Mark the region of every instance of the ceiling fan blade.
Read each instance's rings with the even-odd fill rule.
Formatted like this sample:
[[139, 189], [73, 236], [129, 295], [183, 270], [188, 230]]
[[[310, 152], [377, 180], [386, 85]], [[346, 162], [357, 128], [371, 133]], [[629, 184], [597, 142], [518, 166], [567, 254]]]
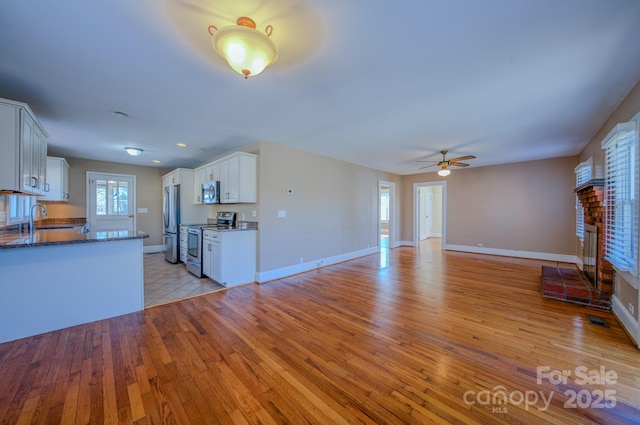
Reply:
[[449, 165], [451, 165], [461, 167], [465, 167], [469, 166], [469, 164], [463, 163], [456, 161], [449, 160]]
[[416, 162], [429, 162], [436, 163], [440, 161], [436, 160], [416, 160]]
[[432, 165], [423, 166], [425, 167], [420, 167], [420, 169], [422, 169], [432, 167], [438, 165], [436, 164], [430, 164]]
[[466, 156], [465, 156], [449, 159], [449, 162], [460, 161], [472, 159], [475, 159], [476, 157], [472, 155], [468, 155]]

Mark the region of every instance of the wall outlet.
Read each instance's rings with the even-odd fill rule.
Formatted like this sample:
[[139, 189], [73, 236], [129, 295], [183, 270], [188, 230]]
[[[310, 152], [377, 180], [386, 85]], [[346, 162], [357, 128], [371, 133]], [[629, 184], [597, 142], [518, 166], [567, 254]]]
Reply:
[[252, 210], [252, 217], [256, 217], [257, 216], [257, 212], [256, 210]]
[[629, 303], [628, 304], [628, 309], [631, 315], [634, 315], [634, 308], [633, 304]]
[[304, 258], [302, 257], [300, 257], [300, 264], [303, 264], [304, 262]]
[[286, 216], [286, 210], [278, 210], [277, 215], [280, 218], [285, 218]]
[[484, 247], [484, 244], [482, 243], [478, 243], [477, 246], [480, 247]]

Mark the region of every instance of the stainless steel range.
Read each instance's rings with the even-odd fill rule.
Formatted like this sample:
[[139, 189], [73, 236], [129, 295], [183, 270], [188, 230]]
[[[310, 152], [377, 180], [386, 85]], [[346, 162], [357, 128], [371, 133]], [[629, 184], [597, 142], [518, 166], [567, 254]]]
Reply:
[[187, 261], [186, 264], [188, 271], [198, 277], [202, 277], [203, 237], [203, 230], [207, 228], [219, 228], [230, 229], [236, 226], [236, 212], [217, 212], [215, 224], [204, 224], [188, 225]]

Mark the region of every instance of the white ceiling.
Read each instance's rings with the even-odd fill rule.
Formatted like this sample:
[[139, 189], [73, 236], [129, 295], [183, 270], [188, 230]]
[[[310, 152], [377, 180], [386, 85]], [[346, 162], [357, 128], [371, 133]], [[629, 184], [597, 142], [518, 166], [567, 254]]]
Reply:
[[[448, 149], [452, 156], [474, 154], [473, 167], [577, 154], [640, 78], [640, 0], [315, 0], [1, 0], [0, 13], [0, 96], [28, 103], [48, 131], [50, 152], [58, 155], [153, 166], [152, 159], [161, 160], [160, 167], [193, 167], [232, 149], [258, 141], [270, 141], [382, 170], [405, 174], [420, 173], [418, 159], [438, 159], [440, 149]], [[278, 61], [261, 75], [245, 80], [231, 70], [211, 48], [208, 25], [227, 26], [243, 15], [252, 17], [260, 29], [273, 24], [273, 39], [281, 52]], [[125, 145], [145, 149], [140, 158], [126, 156]], [[130, 113], [129, 119], [112, 116], [113, 109]], [[177, 148], [176, 142], [188, 143], [189, 148]]]

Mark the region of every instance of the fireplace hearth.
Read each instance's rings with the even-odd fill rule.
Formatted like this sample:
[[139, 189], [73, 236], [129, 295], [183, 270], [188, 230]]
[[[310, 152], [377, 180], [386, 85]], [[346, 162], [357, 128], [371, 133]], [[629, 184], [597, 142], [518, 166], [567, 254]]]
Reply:
[[588, 182], [576, 188], [575, 191], [584, 209], [584, 215], [585, 231], [583, 243], [583, 270], [558, 268], [543, 266], [541, 292], [544, 297], [600, 308], [610, 308], [613, 288], [613, 267], [604, 257], [605, 242], [603, 237], [606, 233], [605, 210], [604, 202], [605, 196], [604, 179], [593, 179]]

